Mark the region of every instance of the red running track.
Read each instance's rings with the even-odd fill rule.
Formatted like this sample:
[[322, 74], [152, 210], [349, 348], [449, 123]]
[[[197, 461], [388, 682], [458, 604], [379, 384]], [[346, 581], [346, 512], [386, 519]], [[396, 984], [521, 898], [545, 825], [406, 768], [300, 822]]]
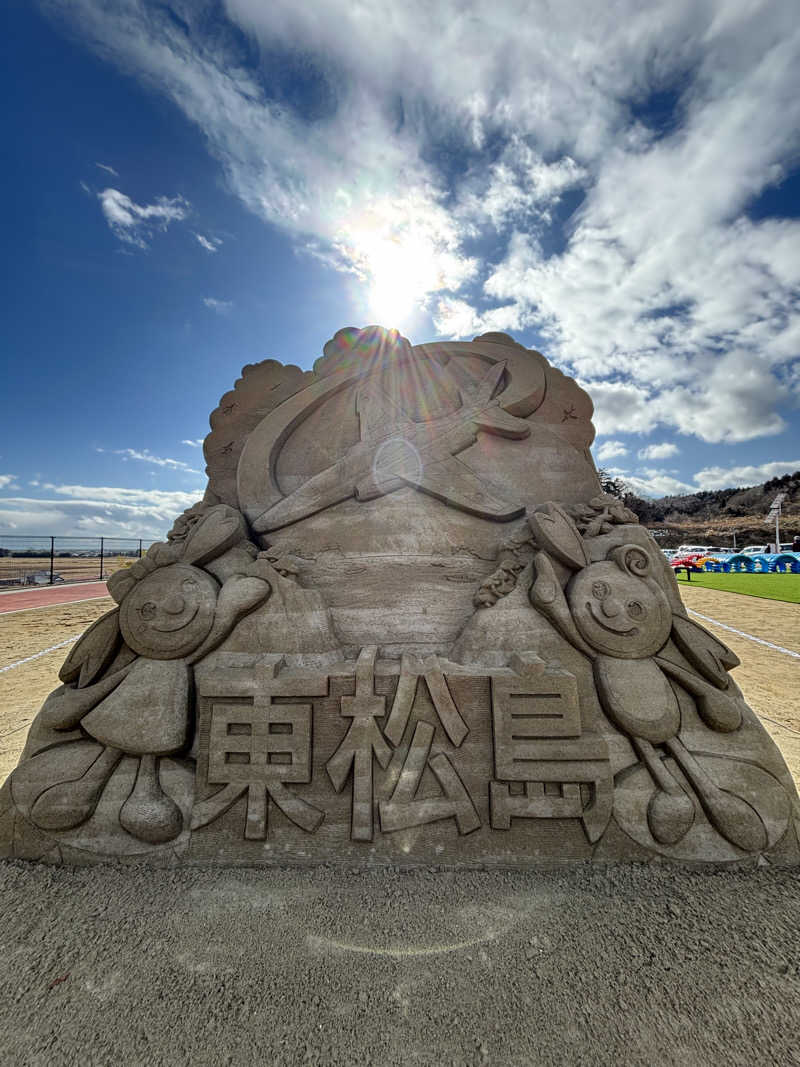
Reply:
[[85, 583], [53, 586], [31, 590], [4, 593], [0, 594], [0, 614], [71, 603], [108, 596], [106, 582]]

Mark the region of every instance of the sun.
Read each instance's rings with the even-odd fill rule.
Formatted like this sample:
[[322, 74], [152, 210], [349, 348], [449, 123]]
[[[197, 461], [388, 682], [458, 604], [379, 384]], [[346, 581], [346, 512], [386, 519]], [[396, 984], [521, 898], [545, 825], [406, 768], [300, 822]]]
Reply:
[[427, 291], [424, 263], [418, 258], [417, 251], [408, 245], [389, 240], [372, 250], [369, 256], [369, 275], [367, 299], [369, 312], [382, 326], [404, 330], [414, 318]]

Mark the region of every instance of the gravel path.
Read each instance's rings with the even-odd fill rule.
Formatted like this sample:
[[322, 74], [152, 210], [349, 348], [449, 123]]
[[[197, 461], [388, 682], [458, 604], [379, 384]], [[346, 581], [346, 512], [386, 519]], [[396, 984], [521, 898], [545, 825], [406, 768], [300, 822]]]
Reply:
[[5, 1065], [120, 1064], [370, 1064], [705, 1065], [800, 1064], [800, 872], [765, 868], [755, 872], [697, 872], [636, 866], [526, 873], [253, 870], [54, 869], [12, 863], [0, 865], [4, 910], [1, 1045]]

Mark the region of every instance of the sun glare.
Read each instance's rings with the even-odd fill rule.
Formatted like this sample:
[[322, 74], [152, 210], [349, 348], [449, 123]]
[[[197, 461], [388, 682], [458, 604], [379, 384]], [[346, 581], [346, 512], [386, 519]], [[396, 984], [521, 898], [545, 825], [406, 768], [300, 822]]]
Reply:
[[415, 232], [409, 227], [397, 227], [376, 212], [362, 214], [356, 225], [350, 225], [341, 235], [337, 244], [345, 259], [351, 264], [359, 281], [352, 294], [362, 313], [375, 323], [386, 327], [406, 331], [417, 323], [428, 295], [442, 286], [442, 278], [438, 263], [440, 253], [426, 233]]
[[418, 196], [411, 194], [399, 200], [376, 200], [368, 208], [356, 210], [337, 234], [335, 245], [343, 261], [358, 279], [353, 295], [360, 312], [377, 324], [407, 333], [420, 323], [431, 295], [445, 291], [456, 292], [475, 272], [475, 261], [460, 253], [454, 236], [439, 213], [419, 204]]
[[367, 298], [369, 311], [378, 323], [389, 328], [404, 329], [415, 315], [419, 305], [427, 293], [425, 267], [412, 247], [391, 240], [372, 250], [369, 256], [369, 287]]

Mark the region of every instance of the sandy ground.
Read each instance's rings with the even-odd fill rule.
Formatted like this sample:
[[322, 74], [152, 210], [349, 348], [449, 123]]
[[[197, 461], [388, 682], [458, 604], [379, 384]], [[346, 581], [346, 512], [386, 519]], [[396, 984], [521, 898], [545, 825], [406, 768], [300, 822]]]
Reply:
[[[800, 1064], [800, 870], [701, 873], [648, 865], [515, 873], [301, 870], [146, 870], [107, 866], [75, 870], [0, 863], [0, 890], [3, 902], [0, 1040], [4, 1065], [118, 1064], [233, 1065], [265, 1064], [666, 1065]], [[767, 724], [800, 779], [799, 661], [719, 630], [718, 634], [744, 659], [735, 676], [755, 710], [775, 721]], [[0, 675], [0, 778], [13, 767], [24, 742], [26, 725], [56, 681], [67, 647]], [[683, 595], [689, 607], [767, 640], [800, 651], [800, 607], [694, 588]], [[0, 617], [0, 668], [78, 633], [112, 605], [108, 600]]]
[[[688, 608], [707, 615], [747, 633], [794, 651], [800, 654], [800, 605], [722, 591], [693, 587], [681, 584], [680, 589], [683, 602]], [[747, 647], [754, 648], [751, 642]]]
[[[778, 745], [800, 789], [800, 660], [757, 644], [697, 619], [730, 647], [742, 661], [732, 674], [749, 704], [761, 717], [765, 727]], [[681, 586], [681, 596], [687, 607], [744, 632], [800, 654], [800, 605], [785, 603], [719, 591], [698, 588], [688, 589]]]
[[[27, 728], [47, 695], [59, 684], [58, 671], [73, 645], [68, 645], [8, 671], [0, 672], [0, 783], [4, 780], [17, 763], [27, 735]], [[72, 604], [67, 604], [4, 615], [0, 614], [0, 669], [73, 637], [78, 637], [94, 621], [113, 607], [115, 602], [109, 597]]]
[[639, 866], [528, 873], [348, 872], [329, 870], [161, 871], [112, 868], [56, 870], [13, 863], [0, 867], [5, 913], [2, 948], [0, 1044], [5, 1065], [237, 1065], [330, 1064], [598, 1065], [603, 1064], [749, 1067], [800, 1064], [800, 871], [701, 874]]

